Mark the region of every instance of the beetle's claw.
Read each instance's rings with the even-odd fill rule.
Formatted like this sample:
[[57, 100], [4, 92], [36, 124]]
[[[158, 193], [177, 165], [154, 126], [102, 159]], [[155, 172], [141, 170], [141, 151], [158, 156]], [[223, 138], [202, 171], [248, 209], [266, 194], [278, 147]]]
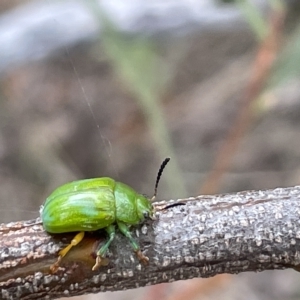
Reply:
[[62, 259], [62, 256], [59, 256], [57, 260], [54, 264], [50, 266], [50, 271], [52, 274], [56, 273], [59, 267], [60, 263]]
[[157, 220], [157, 218], [155, 214], [156, 212], [156, 210], [154, 210], [152, 216], [150, 216], [150, 219], [153, 220]]
[[101, 256], [98, 255], [96, 258], [96, 262], [92, 269], [94, 271], [98, 270], [101, 266], [101, 260], [102, 260]]
[[142, 253], [141, 250], [136, 250], [138, 251], [135, 251], [138, 258], [140, 262], [141, 262], [145, 265], [148, 265], [149, 261], [149, 258]]
[[94, 271], [98, 270], [101, 266], [107, 266], [109, 264], [109, 260], [106, 258], [98, 255], [96, 258], [96, 262], [92, 269]]

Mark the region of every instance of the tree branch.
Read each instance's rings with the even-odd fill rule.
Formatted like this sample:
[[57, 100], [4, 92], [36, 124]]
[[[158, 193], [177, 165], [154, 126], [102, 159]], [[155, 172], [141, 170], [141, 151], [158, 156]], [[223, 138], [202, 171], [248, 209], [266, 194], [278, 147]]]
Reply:
[[[196, 277], [209, 277], [224, 273], [236, 274], [241, 272], [291, 268], [298, 269], [300, 261], [300, 186], [263, 191], [249, 191], [232, 194], [207, 196], [157, 203], [157, 220], [149, 221], [132, 231], [139, 242], [143, 251], [151, 259], [148, 266], [140, 265], [133, 253], [128, 241], [119, 233], [109, 250], [109, 264], [100, 268], [96, 273], [91, 270], [94, 263], [94, 251], [96, 243], [103, 242], [103, 233], [90, 234], [63, 259], [61, 267], [55, 274], [50, 274], [49, 267], [57, 260], [57, 252], [72, 239], [73, 234], [51, 235], [45, 233], [39, 219], [0, 225], [0, 281], [1, 299], [45, 299], [53, 299], [65, 296], [73, 296], [88, 293], [95, 293], [103, 291], [114, 291]], [[186, 204], [163, 209], [164, 205], [179, 202]]]

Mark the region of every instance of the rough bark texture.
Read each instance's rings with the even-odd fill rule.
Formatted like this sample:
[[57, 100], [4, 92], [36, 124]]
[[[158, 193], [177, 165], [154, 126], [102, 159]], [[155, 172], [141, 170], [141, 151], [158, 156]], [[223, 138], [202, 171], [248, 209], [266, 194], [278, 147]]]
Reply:
[[[132, 251], [128, 241], [119, 233], [109, 250], [109, 264], [96, 272], [91, 271], [94, 260], [94, 246], [103, 241], [103, 232], [95, 233], [88, 236], [64, 258], [60, 269], [54, 274], [50, 274], [49, 268], [56, 260], [58, 251], [73, 238], [70, 234], [52, 236], [44, 232], [39, 219], [0, 225], [0, 279], [1, 299], [53, 299], [65, 296], [72, 296], [103, 291], [114, 291], [196, 277], [208, 277], [224, 273], [234, 274], [247, 271], [261, 271], [269, 269], [299, 268], [300, 258], [300, 186], [263, 191], [249, 191], [233, 194], [206, 196], [157, 203], [157, 220], [149, 221], [137, 228], [132, 230], [143, 251], [151, 259], [148, 266], [140, 265]], [[185, 204], [162, 210], [165, 205], [176, 202]]]

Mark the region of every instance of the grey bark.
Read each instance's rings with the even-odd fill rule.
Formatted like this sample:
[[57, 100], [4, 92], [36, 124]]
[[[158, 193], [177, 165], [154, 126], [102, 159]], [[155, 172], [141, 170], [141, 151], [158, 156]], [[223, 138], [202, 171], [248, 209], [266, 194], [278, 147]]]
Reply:
[[[53, 299], [65, 296], [72, 296], [90, 293], [121, 290], [197, 277], [210, 277], [218, 274], [227, 273], [235, 274], [247, 271], [258, 271], [291, 268], [298, 269], [300, 261], [300, 186], [263, 191], [249, 191], [232, 194], [205, 196], [157, 203], [156, 220], [151, 220], [132, 230], [144, 254], [150, 258], [149, 266], [142, 266], [134, 255], [127, 240], [119, 233], [109, 250], [108, 264], [95, 272], [91, 270], [94, 260], [93, 254], [97, 242], [103, 242], [103, 233], [90, 234], [64, 258], [60, 268], [54, 275], [49, 272], [49, 268], [56, 260], [58, 251], [72, 239], [72, 234], [52, 235], [45, 233], [39, 219], [35, 220], [3, 224], [0, 227], [0, 299]], [[165, 209], [165, 204], [179, 203], [183, 204]]]

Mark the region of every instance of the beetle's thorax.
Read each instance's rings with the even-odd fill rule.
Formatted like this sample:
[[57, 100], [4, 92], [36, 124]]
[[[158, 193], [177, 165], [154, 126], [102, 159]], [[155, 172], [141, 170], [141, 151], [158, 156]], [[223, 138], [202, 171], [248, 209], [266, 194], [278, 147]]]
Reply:
[[134, 225], [138, 224], [144, 220], [145, 216], [152, 216], [152, 209], [153, 211], [152, 205], [148, 199], [144, 195], [139, 194], [130, 187], [120, 182], [116, 182], [114, 193], [115, 194], [116, 208], [116, 221], [121, 221], [125, 223]]

